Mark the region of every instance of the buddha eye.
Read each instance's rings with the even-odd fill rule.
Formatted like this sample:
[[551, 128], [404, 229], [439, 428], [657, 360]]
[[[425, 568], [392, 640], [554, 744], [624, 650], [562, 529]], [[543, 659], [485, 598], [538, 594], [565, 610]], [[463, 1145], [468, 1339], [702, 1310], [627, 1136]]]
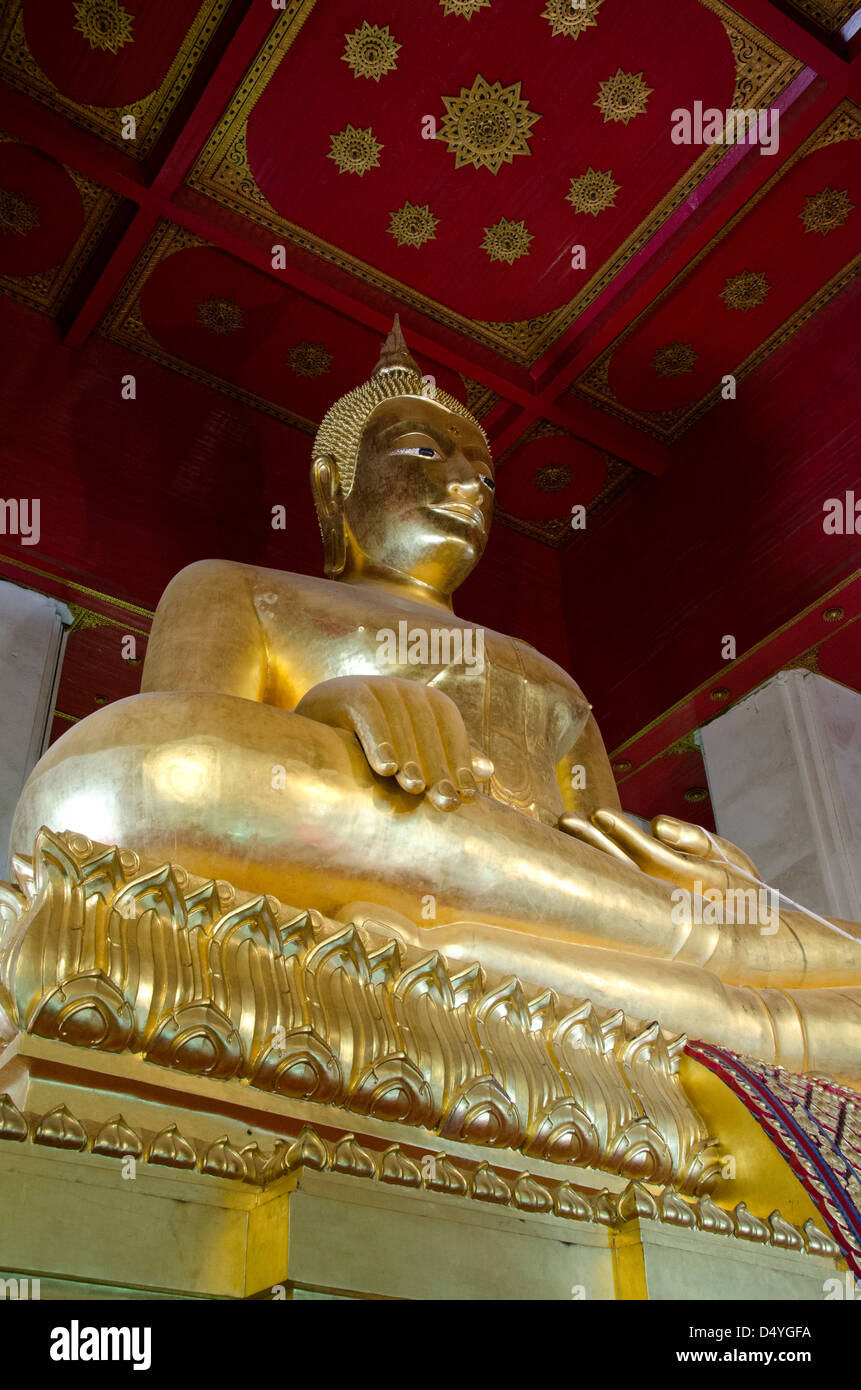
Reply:
[[486, 475], [480, 475], [479, 479], [491, 492], [495, 491], [495, 481]]

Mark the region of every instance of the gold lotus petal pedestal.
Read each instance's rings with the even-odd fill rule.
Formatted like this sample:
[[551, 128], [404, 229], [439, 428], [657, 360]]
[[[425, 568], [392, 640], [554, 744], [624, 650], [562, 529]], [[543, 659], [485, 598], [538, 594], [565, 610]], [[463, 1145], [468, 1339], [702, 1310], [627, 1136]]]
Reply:
[[452, 969], [440, 955], [402, 947], [381, 926], [346, 924], [190, 875], [178, 864], [146, 866], [136, 853], [42, 830], [30, 860], [16, 860], [17, 882], [0, 889], [0, 1001], [7, 1044], [0, 1060], [0, 1178], [5, 1278], [39, 1277], [42, 1298], [205, 1298], [626, 1299], [729, 1296], [821, 1298], [824, 1282], [842, 1268], [840, 1252], [799, 1183], [775, 1152], [766, 1173], [759, 1154], [733, 1211], [721, 1201], [721, 1159], [726, 1142], [747, 1142], [740, 1126], [714, 1137], [696, 1106], [707, 1074], [656, 1028], [546, 993], [531, 999], [516, 979], [494, 980], [479, 965]]

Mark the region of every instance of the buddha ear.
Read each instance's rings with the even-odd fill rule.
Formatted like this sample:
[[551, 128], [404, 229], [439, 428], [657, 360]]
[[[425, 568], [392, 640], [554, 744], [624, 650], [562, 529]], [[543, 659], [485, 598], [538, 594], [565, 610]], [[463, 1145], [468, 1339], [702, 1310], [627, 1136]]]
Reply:
[[342, 572], [346, 563], [346, 550], [343, 507], [343, 495], [337, 462], [331, 454], [314, 458], [311, 470], [311, 488], [324, 542], [324, 568], [328, 577], [333, 578]]

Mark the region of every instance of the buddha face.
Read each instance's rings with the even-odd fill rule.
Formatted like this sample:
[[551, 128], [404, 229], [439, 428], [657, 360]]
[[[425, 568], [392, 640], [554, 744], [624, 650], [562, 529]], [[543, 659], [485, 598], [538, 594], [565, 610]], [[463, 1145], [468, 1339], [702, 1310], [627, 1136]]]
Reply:
[[397, 398], [382, 403], [371, 413], [362, 436], [353, 487], [339, 505], [345, 540], [345, 558], [355, 569], [370, 565], [409, 577], [449, 595], [464, 580], [483, 553], [491, 520], [494, 488], [492, 460], [482, 434], [474, 424], [430, 398]]

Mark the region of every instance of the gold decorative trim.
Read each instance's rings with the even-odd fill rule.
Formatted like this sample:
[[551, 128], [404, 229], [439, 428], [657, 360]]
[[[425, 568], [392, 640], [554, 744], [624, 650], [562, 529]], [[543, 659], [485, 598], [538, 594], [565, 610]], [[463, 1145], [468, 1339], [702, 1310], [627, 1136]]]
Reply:
[[[634, 320], [616, 338], [568, 389], [571, 394], [640, 429], [662, 442], [671, 443], [677, 439], [721, 398], [722, 384], [718, 384], [691, 406], [663, 411], [645, 412], [624, 406], [609, 385], [609, 367], [613, 355], [662, 304], [671, 297], [705, 259], [753, 210], [797, 163], [824, 146], [850, 139], [861, 139], [861, 111], [850, 99], [845, 99], [795, 153]], [[744, 379], [855, 278], [861, 262], [861, 255], [855, 257], [731, 371], [738, 381]]]
[[351, 1132], [329, 1140], [308, 1123], [295, 1136], [277, 1141], [269, 1152], [256, 1140], [224, 1134], [214, 1141], [186, 1137], [174, 1122], [157, 1132], [129, 1126], [120, 1112], [107, 1121], [79, 1120], [64, 1103], [44, 1114], [19, 1110], [8, 1093], [0, 1094], [0, 1143], [31, 1144], [106, 1158], [143, 1163], [237, 1182], [263, 1190], [303, 1170], [331, 1173], [510, 1207], [530, 1215], [549, 1215], [578, 1222], [591, 1222], [620, 1230], [633, 1221], [650, 1221], [722, 1235], [833, 1260], [843, 1258], [839, 1244], [810, 1218], [800, 1228], [788, 1222], [776, 1208], [765, 1222], [750, 1212], [743, 1201], [731, 1210], [717, 1206], [707, 1195], [689, 1201], [668, 1185], [655, 1194], [640, 1181], [631, 1180], [622, 1192], [593, 1191], [562, 1182], [540, 1180], [528, 1172], [500, 1172], [485, 1161], [474, 1168], [436, 1150], [414, 1156], [395, 1143], [381, 1151], [362, 1146]]
[[685, 1035], [667, 1040], [657, 1023], [640, 1024], [596, 1011], [589, 1001], [567, 1003], [548, 990], [530, 1000], [514, 977], [491, 983], [478, 963], [451, 970], [437, 951], [403, 950], [381, 927], [328, 922], [315, 912], [293, 912], [273, 897], [238, 892], [230, 884], [192, 877], [178, 864], [144, 868], [136, 853], [41, 829], [31, 861], [14, 856], [15, 885], [0, 885], [0, 1007], [18, 1031], [106, 1053], [132, 1052], [158, 1066], [214, 1079], [241, 1078], [257, 1090], [438, 1133], [442, 1140], [511, 1149], [547, 1163], [583, 1165], [696, 1193], [709, 1189], [720, 1171], [715, 1147], [678, 1077]]
[[789, 0], [787, 2], [802, 14], [812, 19], [833, 34], [837, 33], [855, 12], [858, 6], [858, 0]]
[[[229, 5], [229, 0], [204, 0], [159, 88], [142, 100], [115, 108], [81, 104], [62, 94], [42, 71], [29, 49], [24, 28], [21, 0], [10, 0], [0, 21], [0, 73], [9, 84], [131, 156], [139, 160], [148, 154], [171, 115], [191, 75], [209, 44]], [[136, 140], [123, 139], [121, 131], [122, 116], [134, 115], [137, 125]]]
[[[0, 570], [4, 563], [49, 581], [60, 588], [66, 588], [123, 609], [138, 616], [151, 620], [154, 616], [154, 611], [127, 602], [34, 567], [3, 553], [0, 553]], [[74, 610], [75, 606], [66, 600], [61, 600]], [[36, 588], [22, 583], [23, 588]], [[139, 629], [128, 629], [132, 631], [142, 631]], [[46, 593], [42, 588], [38, 592]], [[145, 631], [142, 635], [148, 635]]]
[[[314, 0], [288, 0], [288, 8], [274, 27], [186, 180], [188, 186], [401, 302], [428, 316], [431, 320], [464, 335], [526, 367], [531, 367], [598, 297], [719, 162], [728, 149], [720, 145], [709, 146], [631, 235], [623, 242], [574, 299], [553, 310], [512, 324], [470, 319], [389, 276], [280, 216], [256, 187], [246, 157], [244, 134], [249, 116], [279, 64], [296, 39]], [[733, 48], [736, 64], [736, 85], [732, 104], [769, 106], [804, 66], [719, 0], [700, 0], [722, 20]]]
[[[0, 291], [17, 302], [50, 316], [56, 316], [71, 291], [81, 271], [92, 255], [121, 201], [119, 196], [109, 192], [71, 167], [60, 165], [74, 182], [81, 198], [83, 214], [81, 233], [64, 259], [46, 270], [30, 275], [0, 275]], [[28, 146], [5, 132], [0, 131], [0, 141]]]

